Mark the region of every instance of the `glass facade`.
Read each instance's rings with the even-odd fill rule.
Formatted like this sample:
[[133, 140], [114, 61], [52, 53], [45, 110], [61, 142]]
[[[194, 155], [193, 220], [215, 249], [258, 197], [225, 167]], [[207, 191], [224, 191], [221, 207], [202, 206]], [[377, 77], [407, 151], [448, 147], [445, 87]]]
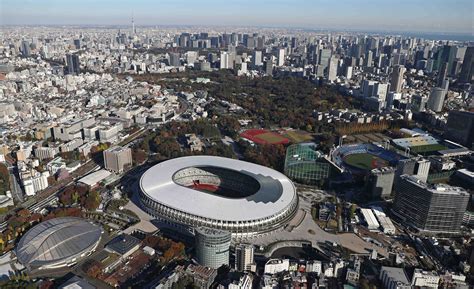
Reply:
[[290, 179], [296, 182], [304, 184], [317, 184], [321, 181], [328, 178], [330, 175], [331, 169], [331, 165], [323, 158], [323, 154], [316, 149], [317, 145], [314, 143], [301, 143], [289, 146], [286, 153], [284, 172]]
[[231, 233], [229, 232], [213, 229], [204, 227], [200, 227], [195, 230], [195, 237], [196, 257], [198, 262], [202, 265], [208, 267], [217, 269], [223, 265], [229, 265], [229, 251], [231, 240]]

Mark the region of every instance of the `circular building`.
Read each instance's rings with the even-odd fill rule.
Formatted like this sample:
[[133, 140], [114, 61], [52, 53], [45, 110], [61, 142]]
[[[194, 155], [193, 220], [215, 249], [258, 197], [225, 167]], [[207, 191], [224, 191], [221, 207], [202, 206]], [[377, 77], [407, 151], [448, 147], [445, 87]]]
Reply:
[[294, 185], [286, 176], [272, 169], [255, 164], [227, 158], [208, 156], [193, 156], [169, 160], [156, 165], [145, 172], [140, 181], [140, 199], [142, 207], [151, 215], [166, 223], [191, 230], [200, 226], [231, 232], [233, 236], [243, 237], [271, 231], [284, 225], [292, 218], [297, 208], [298, 200]]
[[224, 265], [229, 265], [229, 250], [231, 242], [231, 233], [224, 231], [202, 227], [200, 227], [195, 229], [195, 240], [196, 256], [198, 263], [204, 266], [216, 269]]
[[52, 269], [75, 264], [81, 258], [91, 254], [95, 249], [99, 243], [103, 231], [100, 227], [80, 218], [72, 217], [62, 217], [53, 219], [40, 223], [29, 230], [20, 240], [16, 249], [16, 255], [20, 263], [30, 270], [35, 269]]

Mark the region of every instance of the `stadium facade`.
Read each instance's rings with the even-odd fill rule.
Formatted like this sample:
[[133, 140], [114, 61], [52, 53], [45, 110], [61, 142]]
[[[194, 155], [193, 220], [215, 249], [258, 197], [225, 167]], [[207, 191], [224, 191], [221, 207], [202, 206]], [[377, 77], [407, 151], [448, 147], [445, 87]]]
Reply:
[[83, 219], [74, 217], [59, 217], [43, 222], [30, 229], [20, 240], [16, 249], [16, 255], [20, 263], [30, 270], [39, 269], [54, 269], [73, 265], [80, 259], [91, 254], [96, 248], [100, 241], [103, 232], [102, 228]]
[[272, 169], [255, 164], [227, 158], [210, 156], [191, 156], [169, 160], [156, 165], [145, 172], [142, 176], [140, 182], [140, 201], [143, 209], [161, 222], [177, 229], [194, 232], [194, 228], [201, 227], [227, 231], [231, 233], [233, 237], [248, 237], [275, 230], [286, 224], [294, 215], [298, 206], [298, 199], [294, 185], [286, 176]]

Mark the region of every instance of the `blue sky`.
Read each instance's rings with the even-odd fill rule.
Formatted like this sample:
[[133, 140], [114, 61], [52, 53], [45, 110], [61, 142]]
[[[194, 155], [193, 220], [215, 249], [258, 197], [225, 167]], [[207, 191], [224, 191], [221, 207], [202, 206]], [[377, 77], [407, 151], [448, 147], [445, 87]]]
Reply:
[[120, 25], [129, 24], [133, 13], [136, 25], [196, 25], [294, 27], [333, 29], [348, 29], [378, 31], [385, 30], [391, 31], [452, 32], [474, 34], [473, 23], [474, 13], [472, 0], [284, 0], [235, 0], [113, 0], [0, 0], [0, 24], [81, 24]]

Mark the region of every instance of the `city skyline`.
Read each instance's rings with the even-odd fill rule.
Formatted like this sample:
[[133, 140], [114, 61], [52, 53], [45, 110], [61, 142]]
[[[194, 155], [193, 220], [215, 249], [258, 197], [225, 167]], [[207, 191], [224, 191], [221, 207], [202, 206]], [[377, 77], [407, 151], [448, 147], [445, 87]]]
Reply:
[[326, 0], [315, 1], [310, 3], [300, 0], [289, 3], [285, 1], [232, 1], [224, 6], [215, 0], [200, 1], [199, 4], [186, 0], [153, 2], [148, 0], [130, 1], [67, 1], [48, 0], [39, 2], [26, 0], [16, 1], [1, 0], [1, 25], [128, 25], [133, 17], [137, 26], [158, 25], [189, 25], [274, 27], [320, 29], [360, 30], [386, 32], [416, 32], [472, 35], [473, 27], [472, 17], [473, 7], [472, 3], [466, 0], [452, 1], [431, 0], [428, 6], [426, 1], [412, 1], [402, 0], [397, 2], [365, 0], [354, 5], [348, 0], [334, 2]]

